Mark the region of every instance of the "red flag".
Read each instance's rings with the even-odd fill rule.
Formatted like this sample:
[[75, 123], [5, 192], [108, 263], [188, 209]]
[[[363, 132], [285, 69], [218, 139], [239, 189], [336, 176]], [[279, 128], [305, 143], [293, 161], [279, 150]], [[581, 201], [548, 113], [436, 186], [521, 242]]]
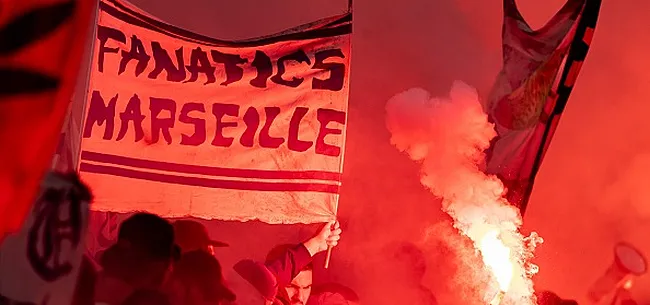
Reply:
[[538, 30], [532, 30], [518, 10], [514, 0], [504, 0], [504, 18], [502, 35], [503, 43], [503, 67], [497, 78], [485, 108], [498, 133], [488, 152], [487, 172], [498, 176], [508, 188], [508, 200], [524, 212], [530, 195], [535, 177], [575, 82], [579, 71], [588, 51], [600, 11], [601, 0], [568, 0], [565, 4], [547, 24]]
[[3, 0], [0, 12], [0, 142], [3, 148], [0, 152], [0, 214], [0, 241], [7, 233], [16, 231], [21, 225], [32, 204], [42, 178], [50, 166], [56, 148], [69, 101], [77, 79], [90, 23], [90, 17], [96, 4], [95, 0]]

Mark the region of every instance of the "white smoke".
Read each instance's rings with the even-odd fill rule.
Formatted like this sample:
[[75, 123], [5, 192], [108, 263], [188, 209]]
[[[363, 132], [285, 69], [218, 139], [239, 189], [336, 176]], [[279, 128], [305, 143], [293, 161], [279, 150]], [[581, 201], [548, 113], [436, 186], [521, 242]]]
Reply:
[[501, 181], [496, 176], [486, 175], [480, 168], [485, 162], [485, 151], [496, 134], [493, 125], [489, 122], [479, 100], [477, 90], [457, 80], [453, 85], [448, 97], [440, 98], [432, 97], [426, 90], [419, 88], [410, 89], [391, 98], [386, 105], [387, 113], [386, 123], [391, 135], [391, 143], [399, 150], [408, 154], [410, 158], [421, 164], [421, 183], [435, 195], [443, 199], [443, 210], [451, 216], [457, 229], [472, 240], [477, 250], [484, 250], [486, 241], [494, 232], [498, 232], [499, 238], [510, 250], [505, 253], [496, 249], [492, 252], [482, 251], [484, 261], [492, 257], [502, 261], [506, 255], [506, 263], [512, 262], [512, 266], [498, 267], [502, 273], [510, 268], [511, 278], [495, 276], [492, 287], [496, 291], [486, 291], [486, 301], [490, 301], [492, 296], [499, 288], [498, 284], [509, 286], [506, 303], [533, 304], [532, 296], [533, 292], [530, 269], [535, 267], [527, 264], [532, 255], [532, 244], [518, 232], [522, 222], [520, 212], [504, 199], [505, 190]]

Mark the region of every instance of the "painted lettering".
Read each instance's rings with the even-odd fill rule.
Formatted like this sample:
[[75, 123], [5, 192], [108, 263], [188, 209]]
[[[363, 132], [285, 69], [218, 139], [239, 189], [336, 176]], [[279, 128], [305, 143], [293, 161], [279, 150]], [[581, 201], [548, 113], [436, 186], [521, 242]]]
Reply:
[[225, 79], [218, 84], [226, 86], [242, 81], [247, 76], [246, 80], [252, 87], [265, 89], [269, 85], [268, 80], [275, 84], [291, 88], [296, 88], [310, 81], [312, 90], [340, 91], [344, 87], [346, 74], [345, 55], [340, 48], [314, 50], [312, 55], [301, 49], [292, 50], [276, 55], [280, 58], [273, 58], [262, 50], [248, 50], [224, 47], [218, 50], [202, 46], [188, 51], [181, 46], [170, 53], [159, 41], [146, 41], [135, 35], [128, 36], [119, 29], [99, 25], [97, 32], [98, 46], [97, 61], [98, 72], [106, 72], [106, 54], [118, 54], [114, 66], [109, 70], [120, 75], [128, 72], [137, 77], [144, 74], [146, 79], [157, 80], [165, 71], [165, 81], [177, 83], [194, 83], [205, 78], [204, 86], [218, 82], [215, 76], [225, 74]]
[[[96, 90], [92, 94], [83, 133], [83, 138], [93, 138], [93, 128], [104, 126], [103, 133], [94, 136], [106, 141], [127, 141], [140, 142], [144, 137], [144, 124], [147, 118], [150, 124], [151, 136], [150, 144], [158, 143], [163, 138], [165, 145], [199, 146], [208, 144], [217, 147], [227, 148], [236, 145], [249, 148], [256, 146], [267, 149], [277, 149], [285, 145], [288, 150], [301, 153], [311, 151], [324, 156], [339, 157], [341, 153], [340, 140], [332, 140], [336, 135], [342, 135], [346, 119], [346, 112], [331, 109], [300, 107], [285, 110], [276, 106], [269, 106], [258, 109], [252, 106], [247, 107], [245, 111], [238, 104], [218, 103], [184, 102], [166, 98], [148, 97], [149, 107], [143, 109], [142, 100], [139, 95], [133, 94], [128, 101], [119, 102], [119, 95], [114, 95], [107, 103], [100, 92]], [[310, 136], [300, 128], [310, 127], [306, 120], [315, 116], [318, 128], [316, 136]], [[290, 111], [290, 118], [287, 126], [280, 127], [284, 120], [280, 116], [283, 111]], [[214, 137], [207, 143], [208, 128], [215, 128]], [[115, 126], [119, 122], [119, 131], [114, 139]], [[210, 107], [210, 114], [206, 113], [206, 107]], [[131, 132], [134, 137], [126, 137]], [[118, 110], [116, 105], [123, 105]]]

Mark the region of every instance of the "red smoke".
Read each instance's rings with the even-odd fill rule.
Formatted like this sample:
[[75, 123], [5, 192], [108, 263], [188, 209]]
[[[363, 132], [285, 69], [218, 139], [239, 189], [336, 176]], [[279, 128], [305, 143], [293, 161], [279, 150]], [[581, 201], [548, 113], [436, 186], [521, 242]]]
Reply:
[[[454, 233], [433, 197], [418, 181], [418, 166], [388, 144], [390, 136], [385, 129], [384, 102], [396, 93], [417, 85], [436, 95], [445, 95], [453, 79], [463, 79], [476, 86], [484, 97], [501, 67], [502, 0], [413, 0], [409, 1], [355, 0], [351, 90], [344, 176], [340, 205], [340, 218], [349, 220], [342, 243], [335, 251], [330, 271], [318, 273], [317, 279], [340, 281], [358, 290], [365, 304], [383, 305], [408, 304], [399, 298], [390, 303], [391, 288], [374, 284], [375, 258], [383, 254], [383, 245], [393, 240], [409, 239], [422, 247], [429, 259], [426, 283], [437, 295], [439, 304], [470, 305], [473, 288], [458, 284], [475, 271], [464, 268], [480, 262], [467, 240]], [[534, 277], [537, 290], [549, 289], [567, 298], [580, 298], [613, 260], [612, 247], [620, 240], [629, 241], [649, 255], [650, 196], [644, 188], [650, 172], [650, 165], [644, 161], [650, 154], [650, 111], [648, 77], [650, 69], [650, 36], [645, 33], [650, 24], [650, 0], [604, 1], [591, 49], [541, 168], [523, 225], [540, 233], [546, 242], [536, 252], [535, 262], [540, 266], [540, 273]], [[348, 1], [304, 1], [290, 0], [279, 2], [253, 0], [227, 1], [194, 0], [178, 1], [132, 0], [135, 4], [172, 24], [217, 38], [248, 38], [272, 33], [300, 24], [345, 11]], [[297, 229], [273, 226], [219, 222], [213, 234], [232, 243], [232, 248], [219, 254], [226, 265], [252, 253], [261, 258], [274, 243], [298, 241]], [[520, 10], [532, 28], [540, 28], [567, 0], [516, 0]], [[650, 300], [650, 275], [637, 280], [631, 290], [639, 302]], [[403, 282], [393, 276], [391, 286]], [[380, 299], [376, 302], [365, 302], [369, 298]], [[419, 235], [426, 229], [426, 240]]]

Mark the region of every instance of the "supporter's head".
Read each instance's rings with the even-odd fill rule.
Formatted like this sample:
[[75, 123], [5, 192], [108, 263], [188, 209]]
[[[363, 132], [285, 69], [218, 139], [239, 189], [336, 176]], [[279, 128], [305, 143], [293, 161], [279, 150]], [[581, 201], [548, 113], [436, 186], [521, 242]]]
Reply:
[[359, 304], [359, 296], [350, 288], [337, 283], [328, 283], [326, 284], [318, 285], [313, 288], [311, 296], [307, 305], [355, 305]]
[[170, 301], [166, 295], [158, 291], [154, 290], [146, 290], [137, 290], [130, 295], [121, 305], [171, 305]]
[[208, 232], [204, 225], [196, 221], [190, 220], [178, 220], [173, 223], [176, 244], [178, 245], [183, 253], [198, 250], [202, 250], [212, 254], [214, 254], [214, 247], [227, 247], [229, 244], [213, 240], [209, 236]]
[[117, 243], [105, 251], [101, 258], [101, 264], [107, 274], [117, 277], [139, 288], [152, 288], [159, 287], [165, 279], [172, 261], [180, 256], [180, 250], [174, 244], [174, 233], [172, 225], [161, 217], [147, 213], [137, 213], [127, 219], [120, 225]]
[[[313, 278], [313, 264], [310, 263], [301, 270], [293, 279], [290, 283], [278, 283], [279, 287], [278, 298], [286, 298], [291, 305], [305, 305], [311, 293]], [[266, 262], [268, 263], [279, 258], [288, 250], [297, 246], [295, 245], [286, 244], [277, 246], [269, 252], [266, 258]]]
[[195, 305], [206, 304], [219, 304], [223, 302], [233, 302], [236, 298], [233, 292], [228, 289], [224, 282], [221, 265], [215, 257], [205, 251], [199, 250], [195, 250], [183, 254], [180, 259], [174, 266], [171, 291], [172, 298], [180, 304], [191, 304]]

